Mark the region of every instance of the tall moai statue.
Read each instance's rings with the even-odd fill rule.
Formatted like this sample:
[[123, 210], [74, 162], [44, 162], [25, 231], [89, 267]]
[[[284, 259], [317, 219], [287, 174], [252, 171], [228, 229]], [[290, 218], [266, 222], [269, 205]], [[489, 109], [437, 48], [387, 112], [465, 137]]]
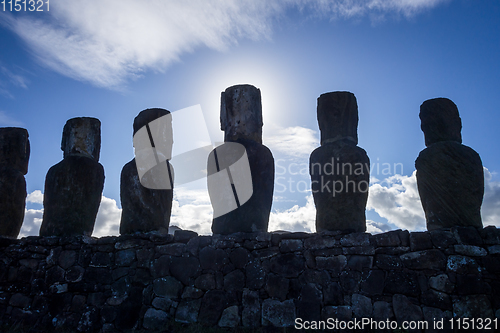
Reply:
[[320, 95], [317, 102], [317, 115], [321, 136], [321, 145], [311, 153], [310, 163], [311, 186], [316, 209], [316, 232], [340, 230], [351, 232], [366, 232], [366, 223], [365, 210], [368, 196], [369, 180], [369, 169], [370, 161], [365, 151], [357, 145], [358, 108], [355, 96], [349, 92], [331, 92]]
[[224, 132], [224, 144], [217, 147], [210, 153], [208, 160], [208, 189], [214, 212], [212, 230], [214, 234], [229, 234], [237, 232], [267, 232], [274, 188], [274, 159], [269, 149], [262, 144], [262, 116], [261, 91], [252, 85], [236, 85], [226, 89], [221, 95], [221, 111], [220, 116], [221, 128]]
[[122, 168], [120, 187], [120, 194], [122, 209], [120, 228], [120, 234], [129, 234], [137, 232], [149, 232], [153, 231], [168, 234], [171, 213], [173, 194], [173, 169], [170, 163], [173, 140], [172, 123], [170, 112], [163, 109], [155, 108], [142, 111], [134, 120], [133, 126], [135, 157]]
[[100, 153], [101, 137], [100, 121], [95, 118], [83, 117], [69, 119], [64, 126], [61, 147], [63, 151], [63, 160], [50, 168], [46, 176], [45, 184], [43, 221], [40, 230], [40, 236], [64, 236], [91, 235], [93, 231], [97, 213], [100, 205], [105, 176], [103, 166], [98, 162]]
[[0, 128], [0, 236], [11, 238], [17, 238], [21, 229], [25, 212], [25, 203], [27, 194], [25, 176], [28, 170], [28, 165], [30, 153], [30, 147], [29, 136], [27, 130], [23, 128], [8, 127], [6, 128]]
[[425, 101], [420, 107], [421, 128], [424, 134], [426, 148], [421, 151], [415, 162], [418, 189], [422, 205], [425, 213], [428, 230], [458, 226], [473, 226], [477, 228], [482, 228], [482, 222], [480, 212], [484, 191], [484, 179], [482, 162], [479, 155], [472, 149], [462, 144], [461, 130], [462, 125], [457, 106], [450, 100], [446, 98], [438, 98]]

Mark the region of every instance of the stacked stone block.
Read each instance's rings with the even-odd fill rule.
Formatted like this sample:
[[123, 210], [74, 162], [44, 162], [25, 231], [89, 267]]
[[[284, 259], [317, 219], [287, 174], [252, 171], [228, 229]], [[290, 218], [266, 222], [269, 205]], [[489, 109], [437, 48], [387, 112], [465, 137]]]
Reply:
[[179, 231], [174, 235], [141, 234], [96, 239], [82, 236], [58, 238], [30, 237], [19, 240], [0, 239], [0, 325], [10, 326], [16, 323], [35, 327], [40, 330], [58, 328], [74, 331], [92, 331], [113, 332], [117, 330], [140, 329], [155, 331], [172, 329], [172, 325], [197, 323], [201, 325], [227, 327], [293, 327], [297, 318], [309, 321], [325, 321], [331, 318], [348, 321], [369, 318], [378, 321], [392, 321], [401, 323], [406, 320], [428, 321], [432, 327], [433, 321], [442, 318], [446, 324], [450, 318], [500, 318], [500, 231], [492, 226], [479, 231], [472, 227], [455, 227], [425, 232], [393, 231], [381, 234], [331, 232], [318, 234], [298, 233], [238, 233], [231, 235], [199, 236], [189, 231]]

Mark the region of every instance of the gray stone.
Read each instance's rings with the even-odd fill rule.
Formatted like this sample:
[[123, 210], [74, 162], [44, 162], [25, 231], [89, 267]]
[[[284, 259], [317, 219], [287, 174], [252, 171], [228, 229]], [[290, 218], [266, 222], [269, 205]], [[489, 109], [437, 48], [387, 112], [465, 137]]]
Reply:
[[40, 230], [40, 236], [62, 236], [91, 235], [93, 231], [95, 220], [100, 204], [104, 182], [104, 168], [98, 163], [100, 148], [100, 121], [95, 118], [81, 117], [83, 118], [73, 118], [67, 121], [64, 127], [61, 148], [64, 153], [64, 159], [49, 169], [45, 180], [43, 221]]
[[28, 170], [28, 164], [30, 153], [30, 147], [29, 136], [27, 130], [22, 128], [9, 127], [5, 128], [0, 128], [0, 222], [0, 236], [12, 238], [17, 238], [21, 229], [25, 213], [26, 189], [26, 181], [24, 176]]
[[[138, 232], [144, 232], [157, 231], [161, 233], [167, 234], [169, 227], [173, 195], [173, 167], [168, 161], [171, 157], [167, 155], [167, 162], [158, 164], [149, 170], [142, 170], [140, 165], [142, 179], [140, 179], [138, 171], [138, 166], [136, 162], [138, 152], [136, 150], [136, 157], [124, 166], [121, 173], [120, 186], [120, 196], [122, 207], [122, 213], [120, 225], [120, 234], [128, 234]], [[150, 132], [151, 130], [149, 123], [159, 118], [171, 114], [167, 110], [155, 108], [142, 111], [134, 120], [133, 128], [134, 137], [145, 125]], [[154, 144], [162, 147], [162, 151], [171, 149], [172, 145], [172, 128], [167, 126], [158, 126], [157, 132], [151, 134], [154, 139], [162, 141]], [[162, 186], [163, 182], [169, 178], [168, 187]], [[161, 172], [163, 167], [167, 173], [167, 177]], [[156, 177], [162, 176], [161, 180]]]
[[187, 286], [189, 287], [185, 287], [184, 291], [182, 294], [181, 298], [186, 299], [184, 298], [196, 299], [202, 297], [204, 294], [205, 293], [201, 290], [197, 288], [191, 287], [193, 286]]
[[369, 246], [370, 244], [370, 234], [364, 233], [365, 232], [361, 233], [355, 233], [346, 235], [341, 238], [340, 243], [343, 247], [364, 246]]
[[289, 285], [289, 280], [287, 279], [271, 273], [268, 276], [267, 282], [265, 286], [266, 291], [270, 297], [280, 299], [278, 300], [284, 301], [288, 293]]
[[472, 149], [461, 144], [462, 140], [460, 132], [462, 126], [457, 107], [451, 100], [444, 98], [436, 98], [424, 102], [420, 108], [421, 129], [424, 133], [427, 148], [420, 152], [419, 156], [415, 162], [418, 188], [427, 223], [427, 229], [432, 230], [440, 228], [458, 226], [473, 226], [477, 228], [482, 228], [482, 224], [480, 212], [484, 191], [484, 179], [482, 162], [478, 154]]
[[152, 305], [156, 308], [160, 310], [162, 310], [166, 312], [169, 311], [170, 308], [173, 303], [173, 302], [170, 298], [160, 297], [155, 297], [152, 302]]
[[460, 274], [478, 274], [482, 271], [478, 264], [474, 259], [465, 256], [455, 255], [449, 255], [447, 263], [447, 269], [448, 271]]
[[454, 288], [453, 284], [449, 281], [448, 275], [444, 274], [440, 274], [440, 275], [434, 277], [430, 277], [429, 280], [429, 287], [434, 289], [440, 291], [447, 293], [451, 293], [452, 292]]
[[282, 253], [300, 251], [303, 249], [303, 241], [299, 239], [282, 239], [280, 243], [280, 250]]
[[328, 320], [328, 318], [338, 319], [340, 321], [347, 321], [352, 320], [352, 310], [350, 306], [324, 306], [322, 312], [322, 319], [324, 320]]
[[195, 286], [203, 290], [210, 290], [215, 288], [215, 278], [213, 274], [203, 274], [196, 278], [195, 282]]
[[403, 295], [397, 294], [393, 296], [393, 309], [397, 320], [400, 324], [404, 321], [419, 321], [423, 320], [423, 316], [422, 311], [420, 307], [410, 302], [408, 298]]
[[134, 262], [136, 258], [135, 255], [135, 250], [133, 249], [129, 249], [127, 250], [117, 251], [115, 255], [115, 264], [118, 266], [128, 266], [133, 262]]
[[446, 256], [440, 251], [436, 249], [426, 250], [404, 254], [400, 256], [400, 258], [405, 266], [411, 269], [422, 269], [443, 270], [446, 266]]
[[346, 267], [347, 263], [347, 258], [343, 255], [338, 255], [340, 256], [326, 257], [316, 257], [316, 265], [318, 269], [326, 269], [330, 271], [333, 277], [334, 276], [338, 276], [342, 270]]
[[239, 306], [235, 305], [229, 307], [224, 310], [218, 324], [221, 327], [227, 327], [234, 328], [238, 326], [240, 322], [240, 317], [238, 311], [238, 307]]
[[401, 244], [401, 243], [399, 235], [401, 232], [401, 230], [393, 230], [395, 231], [391, 231], [379, 234], [373, 235], [373, 239], [377, 247], [398, 246], [402, 245]]
[[174, 244], [169, 244], [156, 246], [156, 252], [162, 254], [170, 255], [175, 256], [182, 256], [182, 255], [186, 248], [186, 245], [182, 243], [172, 243]]
[[228, 303], [227, 296], [225, 292], [220, 290], [211, 290], [206, 292], [204, 296], [201, 300], [201, 307], [199, 313], [198, 321], [203, 324], [212, 326], [217, 324], [219, 320], [224, 309], [227, 307]]
[[322, 94], [318, 99], [317, 113], [319, 126], [321, 133], [321, 146], [311, 153], [309, 165], [310, 165], [311, 187], [317, 211], [316, 216], [316, 231], [329, 231], [342, 230], [358, 232], [364, 232], [366, 228], [365, 209], [368, 195], [369, 169], [370, 162], [366, 152], [357, 146], [357, 134], [358, 114], [356, 97], [351, 93], [347, 92], [333, 92]]
[[270, 267], [273, 272], [277, 274], [287, 278], [296, 277], [305, 269], [305, 260], [300, 256], [298, 256], [292, 253], [283, 254], [278, 256], [271, 259], [271, 265]]
[[373, 311], [372, 315], [375, 320], [384, 321], [388, 319], [390, 320], [395, 317], [391, 306], [390, 303], [383, 301], [375, 301], [373, 305]]
[[174, 298], [178, 298], [183, 288], [182, 283], [172, 277], [168, 276], [166, 277], [153, 280], [153, 289], [155, 294], [162, 297]]
[[242, 314], [242, 323], [244, 327], [255, 327], [259, 326], [260, 320], [261, 311], [259, 299], [259, 291], [254, 291], [247, 289], [243, 289], [242, 302], [243, 307]]
[[330, 248], [334, 247], [337, 243], [337, 241], [332, 237], [326, 237], [319, 235], [305, 239], [304, 242], [304, 247], [307, 249], [311, 249], [315, 250], [320, 249]]
[[144, 315], [143, 324], [144, 328], [151, 330], [159, 330], [164, 329], [164, 328], [168, 322], [168, 314], [163, 311], [151, 308], [149, 308]]
[[76, 261], [76, 252], [74, 251], [62, 251], [60, 255], [59, 254], [59, 258], [58, 262], [61, 267], [66, 270], [67, 269], [72, 266]]
[[469, 296], [461, 297], [456, 299], [453, 303], [453, 312], [455, 317], [462, 318], [493, 318], [494, 314], [487, 296], [483, 295], [471, 295]]
[[245, 286], [245, 276], [242, 271], [238, 270], [234, 270], [226, 275], [225, 277], [224, 275], [224, 289], [228, 291], [242, 291]]
[[11, 297], [9, 301], [9, 305], [17, 307], [26, 308], [30, 306], [32, 299], [20, 293], [16, 293]]
[[292, 300], [289, 300], [282, 302], [275, 300], [269, 299], [265, 299], [262, 305], [262, 326], [287, 327], [294, 326], [296, 317], [295, 310], [295, 306]]
[[486, 256], [488, 252], [484, 249], [478, 246], [468, 245], [455, 245], [454, 248], [456, 253], [467, 256]]
[[[425, 307], [424, 305], [423, 310], [424, 320], [429, 323], [429, 329], [425, 331], [431, 333], [435, 333], [446, 332], [451, 332], [449, 321], [452, 317], [451, 311], [443, 311], [439, 309], [432, 307]], [[442, 321], [443, 325], [443, 328], [438, 328], [438, 322]], [[435, 328], [434, 323], [437, 323]]]
[[427, 232], [413, 232], [411, 233], [410, 234], [410, 247], [411, 251], [419, 251], [423, 250], [432, 249], [433, 245], [432, 243], [430, 234]]
[[171, 261], [170, 268], [170, 274], [185, 285], [190, 285], [199, 272], [200, 270], [200, 264], [198, 258], [194, 257], [173, 257]]
[[175, 318], [176, 321], [184, 323], [193, 323], [198, 321], [198, 313], [200, 309], [201, 299], [197, 299], [195, 300], [182, 300], [177, 308]]
[[353, 294], [352, 297], [352, 310], [355, 316], [359, 318], [367, 318], [372, 316], [372, 304], [371, 299], [365, 296], [358, 294]]

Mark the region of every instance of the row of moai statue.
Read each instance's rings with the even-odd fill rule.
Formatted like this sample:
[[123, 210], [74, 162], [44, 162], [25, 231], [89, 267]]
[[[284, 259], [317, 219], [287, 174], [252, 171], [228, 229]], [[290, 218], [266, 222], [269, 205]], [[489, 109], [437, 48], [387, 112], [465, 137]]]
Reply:
[[[260, 90], [250, 85], [238, 85], [227, 88], [221, 95], [221, 128], [224, 132], [224, 143], [213, 149], [208, 157], [207, 168], [208, 189], [214, 211], [212, 230], [214, 234], [267, 231], [274, 189], [274, 159], [269, 149], [262, 144], [262, 111]], [[425, 101], [420, 108], [421, 129], [424, 133], [426, 148], [419, 155], [416, 162], [418, 188], [426, 218], [428, 230], [458, 226], [482, 227], [480, 211], [484, 190], [483, 166], [479, 155], [472, 149], [461, 144], [461, 120], [456, 106], [450, 99], [438, 98]], [[317, 117], [321, 134], [320, 146], [312, 152], [309, 160], [312, 191], [316, 208], [316, 232], [340, 230], [348, 232], [366, 232], [365, 208], [368, 196], [370, 161], [365, 151], [357, 145], [358, 108], [355, 96], [349, 92], [332, 92], [323, 94], [318, 98]], [[62, 161], [50, 168], [45, 181], [43, 221], [40, 230], [40, 236], [92, 235], [104, 184], [104, 168], [99, 162], [100, 144], [100, 120], [93, 118], [82, 117], [68, 120], [64, 127], [61, 148], [64, 152]], [[169, 111], [162, 109], [148, 109], [139, 113], [133, 124], [135, 157], [122, 168], [120, 190], [122, 209], [120, 233], [152, 232], [167, 233], [172, 209], [174, 169], [169, 162], [172, 145], [172, 124]], [[26, 184], [24, 176], [27, 172], [30, 149], [27, 130], [20, 128], [0, 128], [0, 236], [17, 238], [23, 222], [26, 196]], [[156, 166], [145, 171], [137, 161], [138, 156], [156, 158]], [[167, 149], [161, 155], [158, 138]], [[164, 184], [155, 187], [150, 184]]]

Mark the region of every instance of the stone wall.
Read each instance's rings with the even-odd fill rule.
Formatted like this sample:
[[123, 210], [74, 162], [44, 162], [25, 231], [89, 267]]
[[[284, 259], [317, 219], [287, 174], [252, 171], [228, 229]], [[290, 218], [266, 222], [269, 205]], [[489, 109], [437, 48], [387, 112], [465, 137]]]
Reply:
[[110, 332], [132, 329], [159, 330], [171, 321], [227, 327], [293, 326], [296, 317], [308, 322], [337, 318], [344, 321], [368, 318], [378, 321], [426, 320], [432, 324], [433, 319], [459, 317], [480, 318], [500, 316], [500, 231], [492, 226], [479, 231], [471, 227], [457, 227], [451, 229], [426, 232], [393, 231], [375, 235], [364, 233], [346, 234], [331, 232], [317, 234], [299, 233], [272, 233], [236, 234], [225, 236], [200, 236], [190, 231], [177, 231], [175, 235], [136, 234], [128, 236], [96, 238], [84, 237], [65, 238], [47, 237], [29, 237], [18, 240], [0, 239], [0, 328], [18, 324], [34, 327], [39, 331], [55, 328], [85, 332]]

